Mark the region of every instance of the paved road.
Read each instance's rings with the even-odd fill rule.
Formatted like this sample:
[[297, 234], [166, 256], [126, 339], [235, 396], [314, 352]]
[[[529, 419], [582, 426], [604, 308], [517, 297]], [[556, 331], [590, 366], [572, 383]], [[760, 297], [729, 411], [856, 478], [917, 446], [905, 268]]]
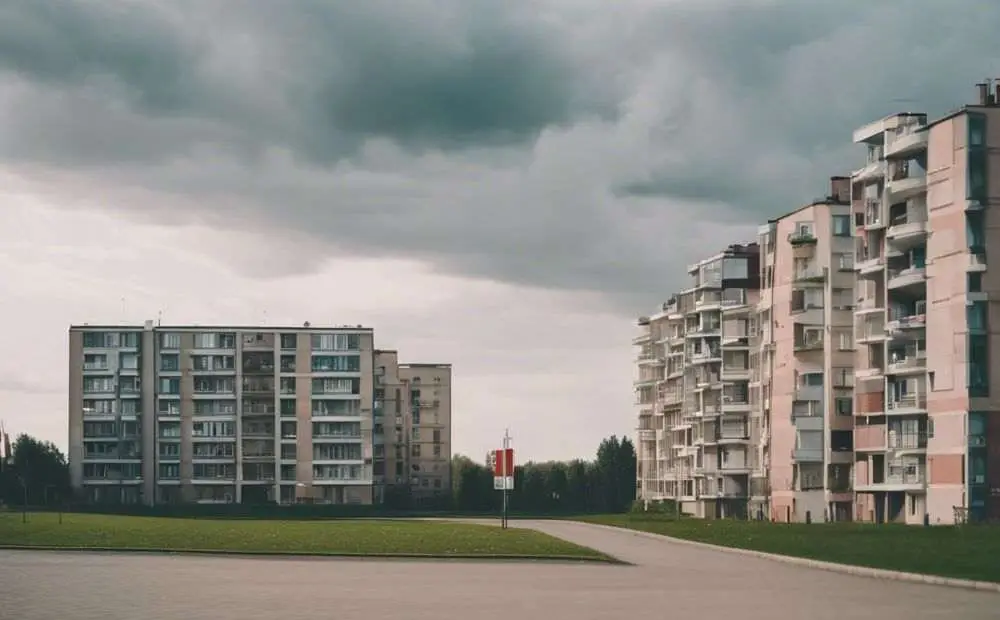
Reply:
[[380, 561], [304, 559], [242, 559], [221, 557], [0, 552], [0, 620], [134, 620], [227, 620], [333, 618], [338, 620], [427, 619], [527, 620], [695, 617], [705, 620], [864, 619], [892, 620], [901, 619], [996, 620], [1000, 606], [1000, 595], [847, 576], [649, 539], [624, 531], [612, 531], [576, 523], [542, 521], [524, 524], [615, 555], [637, 566], [605, 566], [577, 564]]

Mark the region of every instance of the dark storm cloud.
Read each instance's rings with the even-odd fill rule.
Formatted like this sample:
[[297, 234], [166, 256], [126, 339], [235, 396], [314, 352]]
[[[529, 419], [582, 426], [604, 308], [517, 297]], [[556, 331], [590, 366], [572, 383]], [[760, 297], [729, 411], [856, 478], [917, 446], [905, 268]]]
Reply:
[[[984, 0], [863, 2], [773, 1], [542, 0], [522, 3], [473, 0], [239, 2], [212, 0], [147, 3], [35, 0], [0, 6], [0, 160], [70, 174], [85, 168], [87, 185], [72, 185], [76, 194], [108, 196], [107, 205], [149, 215], [303, 232], [341, 252], [422, 258], [447, 271], [531, 285], [602, 290], [628, 303], [660, 297], [683, 275], [676, 266], [752, 232], [754, 224], [824, 193], [828, 175], [846, 173], [859, 159], [849, 140], [854, 127], [901, 108], [939, 113], [969, 100], [973, 83], [1000, 65], [1000, 4]], [[132, 185], [154, 192], [148, 201], [114, 200], [114, 189]], [[287, 265], [293, 271], [311, 263], [300, 257]]]

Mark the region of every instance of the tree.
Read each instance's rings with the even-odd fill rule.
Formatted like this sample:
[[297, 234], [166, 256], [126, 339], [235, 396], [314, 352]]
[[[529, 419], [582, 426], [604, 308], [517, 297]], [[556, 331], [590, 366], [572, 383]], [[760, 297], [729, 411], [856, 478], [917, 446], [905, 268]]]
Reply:
[[45, 505], [64, 501], [70, 497], [69, 473], [66, 458], [53, 443], [39, 440], [22, 433], [15, 441], [12, 447], [12, 457], [0, 473], [0, 500], [7, 504], [23, 504], [26, 498], [28, 505]]
[[[511, 509], [518, 512], [535, 513], [580, 513], [606, 511], [623, 512], [629, 509], [635, 494], [636, 458], [633, 443], [627, 438], [610, 437], [600, 443], [595, 461], [577, 460], [566, 462], [529, 462], [516, 467], [514, 473], [515, 487], [509, 498]], [[454, 505], [459, 510], [481, 512], [500, 510], [501, 493], [493, 489], [493, 473], [485, 465], [476, 463], [467, 457], [458, 455], [452, 459]]]

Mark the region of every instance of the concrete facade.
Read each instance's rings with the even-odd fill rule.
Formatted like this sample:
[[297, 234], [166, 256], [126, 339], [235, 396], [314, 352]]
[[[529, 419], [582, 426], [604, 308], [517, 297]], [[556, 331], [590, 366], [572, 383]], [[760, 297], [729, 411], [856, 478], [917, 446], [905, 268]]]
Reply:
[[[993, 351], [1000, 351], [1000, 277], [988, 269], [987, 256], [1000, 250], [1000, 220], [990, 207], [1000, 203], [1000, 83], [977, 85], [977, 102], [931, 122], [921, 113], [900, 113], [871, 123], [854, 132], [854, 142], [866, 148], [866, 161], [849, 177], [833, 177], [828, 197], [768, 223], [759, 230], [761, 291], [750, 322], [750, 454], [756, 455], [748, 507], [751, 516], [783, 521], [838, 520], [942, 524], [1000, 519], [1000, 393], [991, 387], [1000, 380], [1000, 364], [992, 364]], [[702, 508], [684, 503], [688, 487], [673, 485], [660, 473], [682, 477], [682, 460], [661, 450], [660, 436], [675, 444], [688, 432], [683, 412], [689, 408], [689, 381], [679, 381], [689, 361], [673, 361], [674, 345], [690, 326], [685, 322], [694, 290], [674, 296], [659, 315], [640, 318], [638, 399], [639, 497], [647, 499], [677, 499], [688, 513], [706, 517]], [[656, 418], [662, 410], [672, 422], [663, 429]]]
[[[367, 504], [383, 501], [387, 486], [413, 486], [409, 478], [385, 480], [385, 453], [396, 454], [403, 437], [385, 434], [382, 378], [384, 353], [375, 350], [373, 329], [361, 327], [234, 327], [156, 326], [149, 322], [140, 327], [82, 325], [69, 328], [69, 456], [72, 487], [87, 501], [118, 503], [294, 503]], [[450, 366], [434, 366], [428, 377], [436, 386], [439, 415], [434, 417], [435, 437], [448, 437], [429, 450], [436, 468], [450, 461]], [[442, 473], [443, 483], [428, 482], [430, 493], [448, 492], [451, 475]], [[409, 425], [415, 410], [396, 406]], [[396, 376], [399, 365], [393, 355], [390, 373]], [[447, 368], [447, 380], [434, 380], [442, 376], [440, 368]], [[415, 493], [425, 490], [417, 479]]]

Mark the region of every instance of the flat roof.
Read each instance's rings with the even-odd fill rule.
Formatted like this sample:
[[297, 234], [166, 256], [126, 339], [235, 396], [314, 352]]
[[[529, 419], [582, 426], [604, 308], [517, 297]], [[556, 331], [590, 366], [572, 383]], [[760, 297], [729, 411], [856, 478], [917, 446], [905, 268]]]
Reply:
[[[150, 328], [154, 331], [223, 331], [246, 332], [335, 332], [339, 331], [356, 332], [373, 332], [375, 328], [360, 326], [258, 326], [218, 325], [154, 325]], [[148, 328], [144, 325], [120, 325], [92, 324], [82, 323], [69, 326], [70, 331], [142, 331]]]

